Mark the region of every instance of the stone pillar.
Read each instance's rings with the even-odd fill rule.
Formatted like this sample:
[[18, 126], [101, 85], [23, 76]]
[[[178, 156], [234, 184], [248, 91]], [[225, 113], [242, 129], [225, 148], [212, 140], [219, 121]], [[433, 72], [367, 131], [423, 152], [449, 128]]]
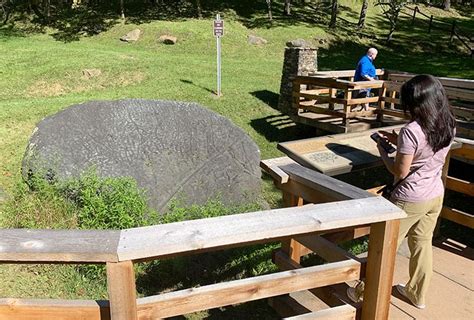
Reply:
[[288, 42], [285, 50], [283, 67], [281, 80], [280, 93], [278, 105], [278, 109], [283, 113], [290, 115], [296, 115], [298, 110], [292, 107], [292, 94], [293, 88], [291, 78], [297, 75], [307, 75], [317, 71], [317, 49], [307, 47], [306, 43], [295, 40], [294, 41]]

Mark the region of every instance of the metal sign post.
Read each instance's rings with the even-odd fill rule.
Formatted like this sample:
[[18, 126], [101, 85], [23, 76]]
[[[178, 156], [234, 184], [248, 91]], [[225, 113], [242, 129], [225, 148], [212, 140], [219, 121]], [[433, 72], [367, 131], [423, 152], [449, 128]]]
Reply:
[[220, 19], [220, 14], [216, 14], [216, 20], [214, 20], [213, 29], [214, 36], [216, 37], [217, 47], [217, 96], [220, 97], [221, 95], [221, 39], [220, 39], [224, 34], [224, 21]]

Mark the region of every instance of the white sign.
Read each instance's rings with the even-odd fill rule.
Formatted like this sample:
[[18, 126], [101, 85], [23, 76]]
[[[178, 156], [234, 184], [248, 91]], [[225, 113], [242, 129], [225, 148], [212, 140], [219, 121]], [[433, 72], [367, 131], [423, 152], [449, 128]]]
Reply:
[[215, 37], [222, 37], [224, 34], [224, 21], [222, 20], [214, 20], [213, 27], [213, 32]]

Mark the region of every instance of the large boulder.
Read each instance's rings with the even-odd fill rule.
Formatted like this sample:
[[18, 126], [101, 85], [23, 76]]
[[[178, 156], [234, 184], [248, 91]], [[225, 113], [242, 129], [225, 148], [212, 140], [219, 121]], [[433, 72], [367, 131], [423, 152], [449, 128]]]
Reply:
[[253, 35], [248, 35], [247, 40], [248, 43], [252, 45], [263, 45], [267, 43], [267, 40], [261, 37], [260, 37]]
[[226, 203], [240, 203], [256, 199], [260, 189], [259, 150], [253, 141], [239, 128], [232, 124], [229, 120], [194, 103], [135, 99], [114, 101], [95, 101], [72, 106], [56, 114], [43, 119], [37, 126], [27, 148], [23, 161], [22, 170], [25, 180], [33, 173], [47, 174], [48, 178], [63, 179], [77, 176], [91, 168], [95, 168], [99, 175], [110, 177], [126, 176], [135, 178], [139, 186], [145, 189], [150, 206], [161, 212], [165, 211], [170, 200], [177, 198], [187, 204], [203, 204], [210, 198], [218, 197]]
[[121, 41], [128, 42], [134, 42], [138, 41], [142, 33], [143, 32], [139, 29], [135, 29], [129, 32], [125, 35], [120, 38]]

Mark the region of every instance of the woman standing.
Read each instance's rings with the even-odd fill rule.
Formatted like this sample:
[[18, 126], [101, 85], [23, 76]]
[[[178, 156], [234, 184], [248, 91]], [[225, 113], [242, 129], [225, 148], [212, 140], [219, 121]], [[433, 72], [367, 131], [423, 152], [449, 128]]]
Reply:
[[[401, 129], [398, 136], [393, 132], [380, 131], [381, 136], [398, 147], [395, 159], [390, 158], [384, 148], [378, 142], [378, 149], [385, 166], [394, 176], [394, 184], [399, 183], [393, 191], [390, 200], [407, 213], [407, 218], [401, 219], [398, 242], [398, 246], [407, 235], [410, 252], [409, 271], [410, 278], [406, 285], [397, 285], [397, 290], [419, 309], [425, 308], [425, 298], [432, 274], [432, 237], [443, 202], [444, 188], [441, 176], [444, 163], [454, 137], [456, 122], [444, 89], [439, 80], [430, 75], [419, 75], [406, 82], [401, 89], [401, 104], [405, 112], [409, 112], [411, 116], [411, 121]], [[359, 300], [361, 288], [349, 288], [348, 294], [351, 299]]]

